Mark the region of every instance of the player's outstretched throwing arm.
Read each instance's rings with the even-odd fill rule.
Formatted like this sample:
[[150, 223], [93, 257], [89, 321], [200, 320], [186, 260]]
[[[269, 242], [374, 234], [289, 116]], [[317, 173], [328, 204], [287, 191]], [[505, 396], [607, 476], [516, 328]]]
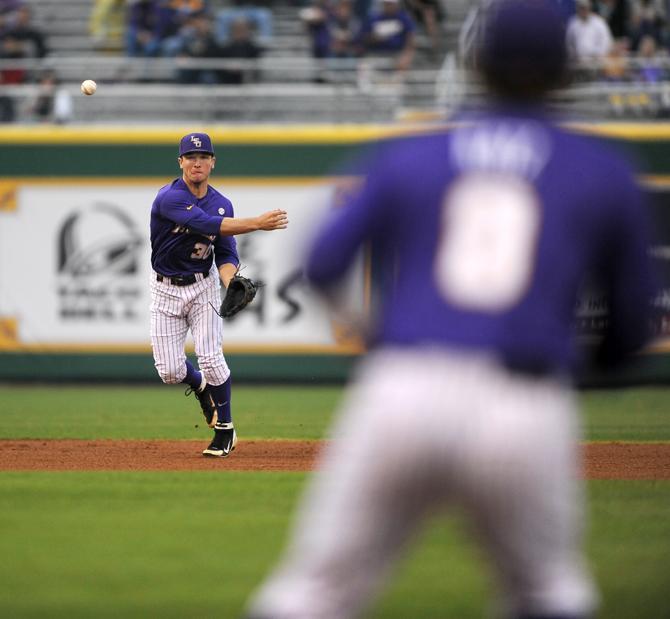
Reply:
[[276, 209], [264, 213], [256, 217], [248, 218], [234, 218], [226, 217], [221, 222], [219, 230], [219, 234], [225, 236], [241, 234], [261, 230], [268, 231], [287, 228], [288, 224], [288, 217], [286, 211], [280, 209]]
[[216, 234], [223, 236], [229, 236], [247, 233], [261, 230], [268, 231], [288, 228], [288, 217], [286, 211], [279, 209], [275, 209], [250, 218], [241, 218], [217, 215], [210, 215], [198, 206], [192, 203], [189, 196], [184, 193], [184, 198], [174, 195], [160, 205], [160, 212], [162, 216], [174, 222], [178, 225], [183, 226], [200, 233], [209, 235]]

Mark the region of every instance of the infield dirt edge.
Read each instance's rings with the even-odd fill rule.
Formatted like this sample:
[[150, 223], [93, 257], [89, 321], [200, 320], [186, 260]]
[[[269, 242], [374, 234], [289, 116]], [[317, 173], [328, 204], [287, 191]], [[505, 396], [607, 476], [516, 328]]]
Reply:
[[[205, 470], [306, 472], [313, 469], [319, 452], [326, 442], [314, 440], [241, 440], [235, 452], [225, 459], [203, 457], [204, 440], [138, 440], [28, 439], [17, 440], [0, 440], [0, 471], [87, 471], [104, 470], [127, 471], [194, 471]], [[598, 442], [583, 444], [584, 467], [585, 477], [589, 479], [670, 479], [670, 443]]]

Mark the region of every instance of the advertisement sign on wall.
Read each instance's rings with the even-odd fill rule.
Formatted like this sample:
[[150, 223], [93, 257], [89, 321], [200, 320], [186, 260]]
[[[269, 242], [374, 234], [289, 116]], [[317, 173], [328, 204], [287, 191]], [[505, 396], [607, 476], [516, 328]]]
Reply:
[[[11, 206], [0, 209], [0, 318], [5, 326], [0, 347], [6, 350], [143, 348], [149, 346], [149, 283], [151, 275], [149, 229], [150, 206], [162, 182], [122, 181], [93, 182], [73, 181], [66, 184], [42, 182], [18, 184], [9, 190], [13, 197]], [[331, 205], [334, 188], [333, 181], [272, 181], [214, 183], [233, 202], [236, 216], [249, 217], [279, 207], [289, 212], [290, 225], [286, 230], [253, 233], [236, 237], [244, 275], [264, 283], [254, 303], [225, 327], [225, 347], [284, 349], [299, 348], [338, 352], [347, 349], [334, 330], [327, 312], [301, 278], [301, 265], [305, 248], [320, 218]], [[363, 286], [362, 273], [359, 269], [356, 286]]]

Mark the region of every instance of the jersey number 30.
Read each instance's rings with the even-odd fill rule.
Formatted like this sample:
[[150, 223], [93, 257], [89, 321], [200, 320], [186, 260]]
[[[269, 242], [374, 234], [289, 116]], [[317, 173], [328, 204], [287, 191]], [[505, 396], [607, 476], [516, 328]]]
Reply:
[[193, 251], [190, 256], [190, 258], [195, 260], [198, 259], [205, 260], [211, 253], [212, 249], [212, 245], [198, 242], [194, 244]]
[[487, 311], [504, 311], [516, 303], [526, 291], [533, 273], [533, 267], [540, 224], [541, 211], [538, 197], [532, 186], [520, 179], [501, 175], [471, 174], [462, 177], [447, 192], [443, 204], [441, 237], [437, 251], [434, 272], [438, 289], [449, 303], [468, 309]]

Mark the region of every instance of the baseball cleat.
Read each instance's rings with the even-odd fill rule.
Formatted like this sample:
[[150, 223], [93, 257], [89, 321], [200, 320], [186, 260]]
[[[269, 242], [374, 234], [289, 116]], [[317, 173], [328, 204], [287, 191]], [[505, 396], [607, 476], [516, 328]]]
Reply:
[[215, 402], [207, 384], [203, 379], [203, 383], [199, 389], [194, 389], [190, 387], [186, 389], [185, 394], [187, 396], [194, 394], [200, 405], [204, 416], [207, 423], [210, 428], [214, 427], [218, 420], [217, 408]]
[[202, 452], [204, 456], [211, 457], [227, 457], [234, 450], [237, 443], [237, 436], [232, 423], [227, 424], [217, 424], [215, 428], [215, 434], [214, 438], [208, 447]]

